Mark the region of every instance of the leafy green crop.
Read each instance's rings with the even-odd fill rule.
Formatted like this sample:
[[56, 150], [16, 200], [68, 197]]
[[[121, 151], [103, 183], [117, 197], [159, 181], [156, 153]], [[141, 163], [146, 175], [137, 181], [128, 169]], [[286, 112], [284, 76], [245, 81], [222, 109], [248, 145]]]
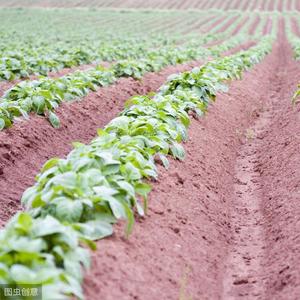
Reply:
[[46, 162], [36, 179], [36, 183], [24, 192], [22, 202], [27, 212], [17, 214], [0, 233], [0, 282], [16, 284], [27, 283], [42, 283], [45, 298], [55, 295], [55, 299], [64, 299], [71, 295], [83, 299], [81, 287], [82, 273], [81, 268], [89, 266], [89, 256], [83, 244], [95, 249], [94, 241], [105, 237], [113, 233], [112, 225], [119, 219], [127, 220], [126, 232], [127, 236], [132, 230], [135, 212], [142, 217], [147, 207], [147, 197], [152, 187], [143, 180], [157, 178], [157, 169], [154, 160], [160, 160], [167, 169], [169, 165], [167, 156], [170, 155], [180, 160], [184, 159], [184, 149], [180, 143], [188, 138], [187, 129], [190, 122], [189, 112], [194, 111], [199, 117], [204, 114], [209, 103], [215, 100], [217, 91], [226, 91], [225, 81], [240, 77], [242, 72], [261, 60], [271, 50], [272, 39], [266, 37], [256, 46], [228, 57], [218, 59], [192, 71], [172, 76], [155, 96], [136, 96], [128, 100], [124, 111], [104, 128], [98, 130], [98, 136], [88, 145], [74, 142], [74, 148], [65, 159], [53, 158]]
[[[64, 101], [69, 101], [81, 98], [86, 95], [91, 91], [95, 91], [97, 87], [106, 86], [113, 83], [120, 77], [132, 77], [136, 79], [141, 79], [146, 72], [156, 72], [168, 65], [182, 63], [186, 61], [204, 58], [210, 56], [218, 56], [222, 52], [238, 45], [248, 39], [248, 36], [243, 35], [234, 37], [221, 44], [208, 49], [201, 47], [198, 43], [203, 44], [203, 38], [198, 42], [194, 41], [175, 48], [168, 45], [152, 51], [145, 58], [137, 60], [121, 60], [115, 63], [109, 68], [105, 68], [101, 66], [84, 71], [77, 71], [71, 74], [58, 78], [42, 78], [38, 80], [28, 81], [24, 81], [16, 85], [5, 93], [0, 102], [0, 130], [7, 127], [11, 126], [15, 117], [22, 115], [27, 118], [29, 112], [34, 112], [38, 114], [47, 116], [49, 120], [54, 127], [59, 127], [59, 120], [54, 111]], [[207, 39], [213, 38], [210, 35]]]

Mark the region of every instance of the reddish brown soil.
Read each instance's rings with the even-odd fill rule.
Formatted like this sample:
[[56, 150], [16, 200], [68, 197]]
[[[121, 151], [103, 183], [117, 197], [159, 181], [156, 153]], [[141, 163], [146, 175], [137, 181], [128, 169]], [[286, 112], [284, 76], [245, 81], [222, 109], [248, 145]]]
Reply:
[[232, 35], [237, 35], [244, 26], [248, 21], [249, 20], [249, 16], [246, 16], [246, 17], [241, 20], [241, 21], [237, 26], [232, 33]]
[[225, 6], [224, 9], [225, 10], [229, 10], [231, 8], [232, 2], [233, 1], [228, 1]]
[[278, 6], [278, 0], [276, 1], [269, 1], [268, 11], [269, 9], [269, 11], [273, 11], [277, 9], [276, 5], [275, 7], [276, 2]]
[[236, 52], [240, 50], [246, 50], [251, 47], [255, 45], [256, 43], [257, 42], [250, 41], [242, 45], [235, 47], [234, 48], [227, 51], [222, 54], [225, 56], [230, 55], [232, 53]]
[[272, 20], [270, 17], [266, 19], [266, 22], [263, 29], [263, 34], [266, 35], [270, 33], [272, 28]]
[[[283, 0], [279, 0], [277, 8], [278, 11], [282, 12], [283, 10]], [[287, 2], [287, 0], [284, 1]]]
[[267, 0], [263, 0], [263, 1], [260, 0], [262, 9], [266, 11], [270, 11], [270, 7], [272, 4], [272, 0], [271, 1]]
[[250, 3], [248, 2], [250, 1], [246, 1], [245, 3], [244, 1], [243, 7], [242, 5], [241, 10], [247, 10]]
[[243, 80], [232, 82], [229, 93], [217, 96], [217, 102], [211, 107], [207, 116], [199, 120], [193, 120], [189, 132], [189, 140], [185, 146], [187, 156], [184, 162], [172, 160], [170, 169], [166, 171], [160, 168], [160, 178], [153, 184], [148, 215], [136, 223], [133, 233], [128, 240], [124, 239], [120, 224], [113, 237], [98, 242], [98, 250], [93, 255], [93, 269], [87, 273], [84, 286], [87, 299], [137, 299], [247, 299], [300, 299], [300, 207], [299, 203], [300, 153], [299, 149], [300, 137], [300, 103], [294, 110], [289, 102], [297, 83], [300, 67], [292, 58], [291, 50], [282, 36], [271, 54], [260, 64], [245, 75]]
[[240, 16], [235, 16], [231, 18], [227, 21], [226, 22], [222, 27], [221, 25], [221, 27], [217, 32], [219, 33], [224, 31], [236, 21], [239, 17]]
[[296, 18], [291, 18], [292, 22], [291, 21], [292, 27], [292, 29], [295, 34], [299, 37], [300, 37], [300, 31], [297, 20]]
[[300, 253], [300, 229], [297, 225], [300, 221], [299, 195], [298, 190], [300, 185], [299, 160], [299, 117], [300, 107], [292, 108], [290, 101], [297, 82], [300, 66], [291, 60], [292, 54], [290, 49], [286, 44], [275, 48], [276, 57], [281, 57], [270, 71], [270, 84], [265, 100], [257, 114], [257, 119], [249, 131], [252, 136], [240, 148], [236, 166], [235, 207], [232, 211], [233, 221], [233, 250], [227, 262], [227, 270], [224, 281], [230, 288], [225, 289], [225, 298], [229, 299], [237, 297], [249, 299], [299, 299], [300, 295], [299, 265]]
[[223, 17], [220, 17], [215, 21], [212, 23], [206, 28], [205, 29], [206, 32], [212, 31], [211, 30], [222, 22], [226, 19], [226, 16], [221, 16]]
[[260, 16], [258, 15], [257, 15], [252, 24], [252, 25], [249, 26], [249, 33], [250, 35], [254, 34], [256, 29], [258, 25], [261, 20]]
[[292, 51], [288, 47], [287, 51], [278, 48], [278, 57], [282, 56], [277, 64], [271, 80], [273, 84], [269, 92], [270, 98], [261, 117], [266, 124], [257, 142], [258, 149], [257, 153], [256, 170], [260, 175], [263, 198], [261, 202], [262, 213], [265, 221], [263, 224], [266, 238], [266, 253], [264, 263], [264, 271], [266, 294], [266, 299], [300, 299], [299, 263], [300, 259], [300, 212], [299, 199], [300, 177], [300, 153], [299, 149], [300, 137], [300, 106], [298, 105], [293, 109], [290, 104], [290, 100], [299, 80], [300, 65], [292, 61]]
[[204, 18], [204, 20], [199, 21], [195, 22], [192, 26], [188, 28], [184, 31], [183, 30], [182, 34], [188, 34], [192, 32], [190, 31], [194, 31], [198, 32], [201, 31], [203, 25], [204, 27], [206, 23], [211, 20], [216, 18], [218, 16], [214, 15], [216, 16], [209, 16], [208, 18]]
[[258, 0], [254, 0], [252, 5], [251, 10], [254, 10], [258, 8], [257, 6], [259, 6], [257, 4]]
[[202, 1], [202, 6], [201, 4], [200, 9], [204, 9], [202, 10], [206, 9], [209, 4], [209, 0], [204, 1], [206, 0]]
[[239, 10], [241, 5], [242, 5], [242, 1], [234, 0], [232, 1], [228, 1], [231, 2], [230, 9], [234, 9]]

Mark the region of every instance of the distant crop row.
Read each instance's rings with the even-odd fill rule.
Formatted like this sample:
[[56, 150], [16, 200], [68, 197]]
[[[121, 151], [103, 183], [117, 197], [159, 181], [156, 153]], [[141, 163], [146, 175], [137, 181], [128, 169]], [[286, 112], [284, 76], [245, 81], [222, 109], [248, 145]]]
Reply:
[[[212, 33], [220, 33], [229, 21], [234, 20], [225, 30], [224, 35], [233, 32], [239, 23], [246, 16], [235, 13], [231, 13], [226, 16], [221, 13], [217, 18], [212, 18], [213, 14], [208, 14], [208, 19], [204, 23], [201, 17], [206, 15], [202, 13], [195, 13], [187, 14], [185, 19], [176, 13], [165, 13], [163, 22], [151, 24], [158, 18], [153, 14], [129, 13], [123, 14], [115, 13], [116, 22], [112, 13], [88, 14], [94, 18], [100, 18], [98, 28], [97, 24], [86, 26], [75, 34], [74, 28], [61, 30], [60, 26], [49, 25], [50, 28], [41, 28], [37, 33], [32, 24], [27, 28], [29, 22], [25, 19], [23, 24], [25, 28], [21, 29], [22, 24], [15, 24], [7, 17], [11, 15], [13, 21], [19, 16], [16, 12], [8, 12], [7, 16], [3, 15], [3, 24], [0, 24], [0, 80], [11, 80], [28, 77], [32, 75], [46, 75], [51, 72], [80, 65], [103, 61], [115, 61], [119, 59], [136, 58], [141, 57], [143, 53], [166, 43], [181, 43], [187, 41], [192, 37], [197, 37], [202, 30]], [[248, 26], [244, 26], [242, 30], [246, 31], [251, 21], [257, 16], [252, 13], [248, 20]], [[143, 27], [145, 19], [150, 21], [148, 30]], [[37, 17], [36, 12], [26, 12], [31, 16]], [[221, 22], [210, 28], [216, 20]], [[79, 13], [78, 18], [85, 16], [83, 13]], [[20, 15], [21, 21], [25, 17]], [[259, 25], [264, 23], [263, 18]], [[45, 25], [35, 24], [40, 27]], [[170, 38], [165, 38], [167, 33]], [[178, 33], [184, 31], [184, 35]], [[85, 31], [89, 29], [92, 33]], [[51, 12], [47, 13], [51, 16]], [[3, 25], [3, 32], [1, 31]]]
[[[112, 61], [111, 67], [105, 68], [100, 66], [84, 71], [78, 71], [59, 78], [43, 78], [36, 80], [21, 82], [6, 92], [0, 100], [0, 130], [11, 126], [16, 117], [22, 116], [28, 118], [29, 113], [34, 112], [40, 115], [46, 115], [53, 126], [59, 127], [59, 120], [54, 111], [62, 102], [81, 98], [91, 91], [95, 91], [97, 87], [111, 84], [121, 77], [131, 77], [139, 79], [147, 72], [156, 72], [168, 65], [178, 64], [192, 60], [217, 56], [221, 53], [249, 39], [247, 35], [249, 28], [253, 21], [253, 17], [248, 19], [248, 24], [242, 27], [237, 35], [216, 46], [209, 48], [201, 47], [205, 44], [230, 37], [241, 18], [237, 18], [222, 32], [217, 33], [221, 23], [213, 29], [214, 34], [208, 34], [196, 39], [191, 36], [185, 37], [185, 42], [179, 43], [179, 36], [168, 39], [163, 38], [149, 39], [140, 39], [136, 38], [120, 39], [115, 41], [97, 42], [95, 48], [86, 47], [85, 52], [76, 47], [72, 62], [78, 63], [98, 59]], [[264, 22], [260, 22], [251, 38], [256, 39], [263, 35]], [[61, 54], [65, 64], [70, 59], [70, 47], [69, 54]], [[50, 71], [48, 67], [44, 66], [45, 72]], [[275, 15], [273, 22], [275, 26], [277, 19]], [[55, 67], [55, 63], [50, 59], [49, 62]], [[273, 34], [277, 27], [273, 26]], [[60, 48], [56, 45], [54, 49]], [[36, 70], [41, 67], [37, 66]]]
[[8, 49], [2, 50], [2, 56], [0, 59], [0, 78], [7, 80], [13, 80], [17, 78], [27, 78], [31, 75], [42, 75], [46, 76], [49, 72], [57, 71], [64, 68], [68, 68], [84, 64], [95, 62], [105, 61], [109, 62], [117, 60], [131, 58], [135, 59], [143, 56], [145, 52], [149, 52], [152, 48], [156, 48], [166, 44], [174, 45], [176, 40], [169, 40], [166, 38], [161, 38], [157, 37], [156, 39], [126, 38], [122, 38], [115, 40], [110, 39], [87, 43], [85, 40], [80, 43], [73, 42], [68, 44], [57, 43], [53, 46], [47, 46], [43, 45], [35, 46], [28, 46], [20, 50], [14, 50], [14, 44]]
[[[300, 10], [300, 3], [296, 0], [257, 0], [253, 1], [245, 0], [203, 0], [193, 1], [189, 0], [187, 1], [165, 0], [154, 0], [147, 2], [148, 1], [138, 0], [133, 1], [127, 0], [120, 1], [118, 0], [75, 0], [71, 1], [67, 0], [54, 0], [46, 2], [49, 7], [90, 7], [121, 8], [150, 9], [177, 9], [181, 10], [196, 9], [200, 10], [217, 9], [227, 10], [234, 9], [238, 9], [244, 11], [258, 10], [263, 11], [274, 11], [276, 10], [281, 11]], [[45, 5], [44, 1], [40, 0], [2, 0], [1, 5], [6, 6], [40, 6], [44, 7]]]
[[[144, 37], [139, 36], [135, 37], [121, 37], [112, 33], [111, 28], [108, 32], [103, 33], [101, 28], [92, 38], [82, 37], [64, 37], [52, 43], [45, 39], [37, 37], [34, 39], [30, 37], [26, 39], [18, 37], [14, 38], [10, 35], [4, 35], [0, 41], [0, 79], [7, 80], [13, 80], [17, 78], [25, 78], [31, 75], [46, 75], [50, 72], [83, 64], [88, 64], [94, 62], [107, 61], [109, 62], [129, 58], [136, 59], [145, 56], [145, 52], [152, 50], [166, 44], [182, 43], [190, 39], [191, 34], [187, 34], [183, 37], [181, 36], [171, 35], [167, 38], [159, 35]], [[217, 26], [213, 29], [217, 30]]]
[[168, 45], [148, 52], [145, 58], [136, 60], [120, 60], [107, 69], [101, 66], [84, 71], [78, 71], [68, 75], [58, 78], [43, 78], [39, 80], [21, 82], [6, 92], [0, 102], [0, 129], [10, 127], [14, 121], [15, 117], [22, 116], [28, 119], [28, 115], [31, 111], [41, 115], [47, 115], [51, 123], [55, 127], [59, 127], [59, 121], [54, 112], [57, 107], [64, 101], [70, 101], [84, 96], [90, 91], [95, 91], [98, 86], [106, 86], [113, 83], [120, 77], [131, 77], [139, 79], [147, 72], [156, 72], [168, 65], [173, 65], [182, 63], [187, 61], [206, 58], [210, 56], [217, 56], [221, 53], [248, 40], [248, 36], [242, 34], [231, 38], [219, 45], [208, 48], [200, 47], [204, 43], [215, 38], [215, 36], [209, 35], [197, 41], [192, 42], [182, 46], [174, 47]]
[[96, 240], [112, 234], [113, 230], [112, 225], [119, 219], [127, 219], [126, 235], [131, 232], [134, 221], [134, 211], [143, 216], [147, 207], [147, 196], [151, 189], [144, 179], [157, 177], [157, 170], [154, 161], [159, 158], [167, 169], [169, 164], [167, 154], [179, 159], [184, 159], [184, 150], [180, 142], [187, 140], [187, 131], [190, 121], [189, 111], [194, 111], [199, 117], [204, 114], [209, 103], [215, 100], [216, 92], [228, 90], [224, 82], [241, 77], [242, 72], [260, 61], [271, 50], [272, 38], [262, 38], [257, 46], [224, 58], [219, 58], [191, 71], [171, 76], [166, 84], [160, 88], [160, 92], [153, 96], [135, 96], [127, 102], [125, 110], [102, 130], [98, 130], [98, 136], [88, 145], [78, 143], [74, 144], [75, 148], [65, 159], [52, 158], [46, 163], [37, 177], [37, 183], [27, 190], [22, 197], [22, 202], [26, 207], [26, 212], [18, 212], [0, 233], [0, 284], [43, 284], [43, 299], [66, 299], [72, 295], [83, 299], [81, 287], [82, 275], [82, 266], [89, 267], [89, 252], [81, 245], [85, 244], [94, 249]]

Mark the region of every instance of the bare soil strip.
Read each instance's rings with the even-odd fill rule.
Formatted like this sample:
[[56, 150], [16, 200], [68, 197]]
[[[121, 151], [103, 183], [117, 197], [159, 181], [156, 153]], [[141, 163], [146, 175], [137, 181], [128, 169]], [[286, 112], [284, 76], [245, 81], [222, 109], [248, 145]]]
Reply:
[[221, 16], [207, 27], [205, 29], [206, 32], [209, 32], [218, 25], [222, 23], [225, 19], [226, 21], [226, 16]]
[[250, 35], [254, 34], [256, 29], [258, 25], [261, 21], [261, 19], [259, 15], [257, 15], [252, 24], [249, 28], [248, 34], [249, 33]]
[[266, 20], [263, 30], [263, 35], [266, 35], [270, 33], [272, 28], [272, 23], [273, 23], [271, 18], [269, 16]]
[[232, 242], [231, 249], [225, 263], [226, 269], [223, 282], [223, 299], [299, 299], [300, 295], [299, 261], [300, 257], [300, 229], [297, 225], [300, 221], [299, 188], [299, 174], [300, 159], [299, 146], [300, 140], [298, 135], [299, 129], [299, 107], [293, 110], [290, 101], [299, 78], [300, 65], [292, 61], [292, 52], [286, 41], [281, 39], [281, 44], [276, 46], [274, 51], [278, 59], [270, 72], [270, 82], [260, 109], [256, 114], [257, 118], [253, 125], [246, 132], [246, 138], [239, 150], [235, 168], [235, 181], [231, 216]]
[[248, 26], [250, 25], [248, 24], [247, 24], [249, 19], [249, 16], [247, 16], [241, 20], [237, 27], [236, 27], [232, 33], [232, 35], [237, 35], [240, 31], [245, 25], [246, 23], [247, 25]]
[[[259, 173], [257, 172], [255, 163], [257, 162], [256, 154], [257, 150], [257, 145], [251, 142], [251, 131], [248, 138], [249, 140], [239, 151], [236, 163], [235, 173], [234, 198], [232, 202], [233, 208], [231, 213], [232, 225], [234, 233], [233, 242], [234, 244], [228, 258], [224, 282], [224, 294], [223, 299], [234, 299], [238, 296], [246, 296], [250, 297], [263, 296], [264, 290], [261, 275], [263, 272], [262, 262], [265, 248], [263, 227], [262, 223], [263, 217], [260, 207], [259, 199], [261, 199], [260, 188], [258, 181]], [[265, 118], [260, 118], [261, 122], [257, 122], [251, 129], [258, 135], [264, 125], [258, 123], [264, 123]]]
[[[217, 32], [218, 33], [224, 32], [227, 28], [235, 22], [239, 17], [240, 16], [234, 16], [228, 20]], [[238, 24], [239, 26], [237, 27], [241, 27], [243, 25]]]

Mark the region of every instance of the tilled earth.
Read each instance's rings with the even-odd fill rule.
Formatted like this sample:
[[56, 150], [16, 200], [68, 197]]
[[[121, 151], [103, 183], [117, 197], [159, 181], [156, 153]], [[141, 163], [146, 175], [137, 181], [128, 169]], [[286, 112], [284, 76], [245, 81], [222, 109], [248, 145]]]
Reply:
[[[189, 139], [185, 146], [187, 156], [184, 162], [172, 160], [168, 172], [161, 167], [158, 181], [154, 182], [149, 202], [149, 211], [146, 217], [137, 220], [133, 233], [128, 240], [124, 238], [123, 224], [116, 225], [116, 234], [98, 242], [98, 250], [93, 253], [92, 269], [86, 273], [84, 284], [86, 299], [92, 300], [139, 299], [147, 300], [166, 299], [288, 299], [295, 300], [300, 299], [300, 132], [300, 104], [291, 105], [291, 98], [299, 80], [300, 66], [293, 58], [291, 49], [281, 31], [272, 52], [262, 62], [244, 74], [243, 80], [231, 82], [229, 93], [219, 95], [206, 116], [200, 119], [193, 119], [189, 132]], [[88, 95], [85, 101], [62, 106], [59, 112], [63, 127], [56, 131], [42, 118], [34, 117], [28, 123], [20, 122], [13, 128], [1, 133], [0, 161], [1, 219], [2, 225], [20, 207], [19, 201], [22, 191], [33, 182], [33, 176], [47, 158], [56, 155], [63, 156], [69, 151], [71, 140], [89, 141], [95, 134], [95, 129], [104, 125], [122, 109], [125, 100], [134, 94], [145, 93], [158, 88], [169, 74], [189, 69], [200, 62], [194, 62], [183, 66], [171, 67], [158, 74], [148, 74], [141, 83], [125, 78], [117, 84]]]

